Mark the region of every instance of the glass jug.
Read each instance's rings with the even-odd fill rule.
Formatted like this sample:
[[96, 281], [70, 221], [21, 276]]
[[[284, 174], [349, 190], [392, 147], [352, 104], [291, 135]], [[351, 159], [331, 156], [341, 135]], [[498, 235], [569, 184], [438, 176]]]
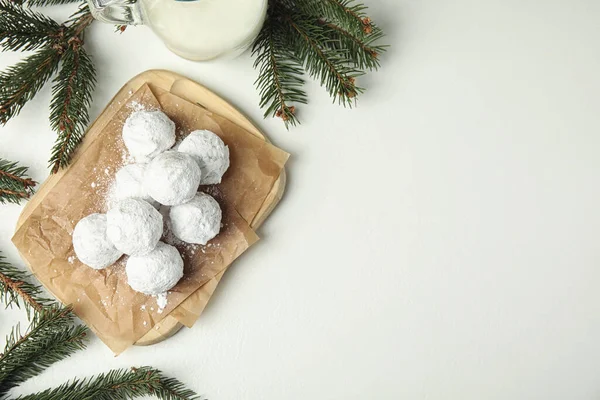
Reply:
[[180, 56], [194, 61], [207, 60], [223, 57], [236, 57], [250, 46], [260, 31], [266, 16], [268, 0], [136, 0], [87, 0], [93, 16], [100, 21], [114, 24], [147, 25], [157, 34], [171, 51]]

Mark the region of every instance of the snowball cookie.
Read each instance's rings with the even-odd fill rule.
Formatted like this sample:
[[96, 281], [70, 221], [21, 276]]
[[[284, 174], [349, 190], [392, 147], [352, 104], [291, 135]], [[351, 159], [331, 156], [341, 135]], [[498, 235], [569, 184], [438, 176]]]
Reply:
[[184, 261], [176, 248], [163, 242], [158, 242], [155, 249], [146, 255], [129, 257], [126, 266], [126, 272], [129, 286], [136, 291], [151, 295], [157, 295], [167, 291], [177, 284], [183, 275]]
[[123, 140], [132, 157], [138, 162], [147, 162], [159, 154], [173, 146], [175, 142], [175, 124], [161, 110], [149, 111], [142, 110], [132, 113], [127, 119], [123, 128]]
[[123, 199], [107, 212], [107, 235], [117, 249], [131, 256], [138, 256], [147, 254], [153, 250], [160, 239], [163, 231], [163, 224], [162, 215], [151, 205], [143, 200], [135, 199]]
[[185, 242], [204, 245], [219, 233], [221, 225], [222, 213], [219, 205], [213, 197], [204, 193], [198, 193], [191, 201], [185, 204], [172, 207], [170, 211], [171, 232], [179, 239]]
[[150, 162], [146, 171], [144, 181], [144, 185], [148, 194], [162, 205], [176, 205], [185, 203], [192, 199], [198, 190], [201, 178], [201, 171], [199, 166], [189, 154], [173, 151], [168, 151], [159, 155]]
[[95, 269], [103, 269], [115, 263], [123, 254], [109, 240], [107, 236], [107, 216], [104, 214], [91, 214], [78, 222], [73, 232], [73, 245], [75, 253], [81, 262]]
[[192, 155], [201, 168], [202, 174], [201, 185], [219, 184], [223, 175], [227, 170], [230, 164], [229, 155], [229, 150], [219, 136], [212, 132], [207, 130], [197, 130], [190, 133], [179, 145], [178, 151]]
[[157, 207], [158, 203], [148, 195], [143, 183], [143, 178], [148, 164], [142, 164], [140, 163], [127, 165], [122, 168], [116, 173], [112, 191], [113, 200], [118, 201], [128, 198], [135, 198], [143, 200]]

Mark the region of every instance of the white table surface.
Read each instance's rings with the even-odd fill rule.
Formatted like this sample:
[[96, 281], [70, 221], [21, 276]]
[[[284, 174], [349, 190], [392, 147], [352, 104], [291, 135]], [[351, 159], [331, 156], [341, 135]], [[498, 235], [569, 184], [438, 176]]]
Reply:
[[[384, 27], [393, 46], [384, 58], [382, 70], [359, 81], [369, 89], [353, 111], [331, 105], [327, 94], [315, 83], [308, 83], [311, 104], [300, 108], [301, 126], [287, 133], [278, 120], [262, 120], [249, 53], [227, 62], [193, 63], [171, 55], [145, 27], [129, 28], [123, 35], [113, 34], [113, 26], [95, 24], [86, 41], [98, 68], [98, 85], [91, 113], [94, 118], [126, 80], [147, 69], [165, 68], [190, 76], [230, 100], [264, 128], [274, 142], [291, 153], [287, 195], [259, 233], [263, 239], [230, 269], [197, 325], [156, 346], [129, 350], [117, 358], [94, 336], [87, 349], [58, 364], [17, 392], [24, 393], [59, 384], [66, 379], [132, 365], [154, 365], [214, 400], [515, 399], [597, 399], [600, 393], [600, 144], [600, 2], [593, 0], [489, 0], [483, 1], [369, 0], [372, 17]], [[43, 182], [54, 134], [47, 123], [50, 91], [48, 86], [18, 117], [0, 130], [0, 156], [30, 165], [33, 178]], [[11, 262], [22, 265], [9, 239], [22, 206], [0, 206], [0, 248]], [[0, 335], [23, 314], [4, 310], [0, 314]], [[1, 69], [19, 60], [20, 54], [1, 53]], [[58, 7], [51, 14], [63, 18], [72, 8]]]

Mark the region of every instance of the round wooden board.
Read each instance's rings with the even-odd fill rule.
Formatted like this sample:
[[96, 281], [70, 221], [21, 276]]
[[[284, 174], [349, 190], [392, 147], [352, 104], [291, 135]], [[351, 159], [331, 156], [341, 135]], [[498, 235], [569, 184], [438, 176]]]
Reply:
[[[126, 83], [113, 98], [87, 131], [98, 128], [107, 124], [113, 115], [113, 111], [126, 101], [136, 91], [146, 83], [152, 88], [158, 88], [168, 91], [177, 96], [201, 106], [232, 121], [254, 135], [264, 140], [269, 141], [267, 137], [248, 119], [232, 105], [205, 87], [181, 75], [165, 70], [148, 70], [136, 76]], [[174, 335], [184, 326], [175, 318], [168, 315], [151, 330], [134, 344], [142, 346], [156, 344]], [[249, 224], [255, 231], [262, 224], [278, 204], [284, 193], [286, 182], [286, 174], [284, 169], [256, 216]], [[38, 189], [36, 193], [25, 206], [18, 220], [16, 230], [20, 227], [46, 195], [58, 182], [66, 171], [62, 170], [48, 178]], [[88, 135], [83, 141], [74, 157], [75, 160], [93, 141]], [[210, 281], [210, 292], [214, 291], [223, 274], [221, 273]]]

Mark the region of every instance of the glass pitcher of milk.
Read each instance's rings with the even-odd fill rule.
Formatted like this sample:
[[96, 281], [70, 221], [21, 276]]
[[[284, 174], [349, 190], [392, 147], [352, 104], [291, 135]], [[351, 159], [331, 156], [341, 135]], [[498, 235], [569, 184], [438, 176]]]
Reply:
[[221, 57], [236, 57], [250, 46], [260, 31], [266, 16], [268, 0], [132, 0], [87, 0], [91, 11], [95, 18], [104, 22], [115, 24], [146, 24], [159, 36], [170, 50], [182, 57], [195, 61], [215, 59]]

